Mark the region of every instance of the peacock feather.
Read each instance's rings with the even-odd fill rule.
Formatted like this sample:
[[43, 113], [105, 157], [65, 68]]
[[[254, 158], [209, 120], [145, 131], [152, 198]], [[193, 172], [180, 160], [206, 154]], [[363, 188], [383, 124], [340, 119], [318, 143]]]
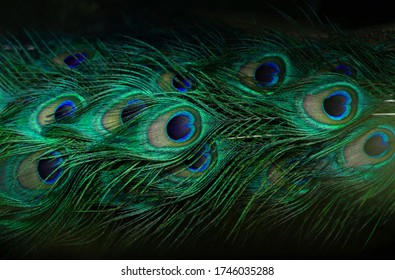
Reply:
[[[24, 255], [36, 254], [44, 247], [62, 244], [99, 244], [103, 250], [123, 250], [149, 244], [163, 250], [197, 243], [204, 238], [240, 243], [262, 237], [284, 224], [298, 227], [296, 235], [310, 241], [319, 239], [323, 247], [344, 235], [348, 242], [365, 229], [373, 233], [377, 228], [394, 222], [395, 204], [395, 120], [393, 116], [395, 57], [393, 50], [394, 34], [374, 40], [335, 30], [323, 36], [289, 35], [263, 28], [257, 35], [225, 34], [206, 31], [196, 37], [181, 33], [154, 44], [128, 37], [114, 40], [85, 39], [28, 32], [29, 44], [23, 44], [11, 35], [2, 38], [0, 89], [0, 238], [7, 251]], [[282, 234], [285, 239], [290, 233], [289, 229]]]

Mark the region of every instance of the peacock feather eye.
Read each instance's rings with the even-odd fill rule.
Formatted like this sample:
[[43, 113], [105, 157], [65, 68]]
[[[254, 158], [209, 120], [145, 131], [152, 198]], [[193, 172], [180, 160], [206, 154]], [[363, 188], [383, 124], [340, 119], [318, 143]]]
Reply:
[[343, 74], [350, 77], [354, 75], [354, 71], [353, 71], [352, 67], [346, 64], [337, 64], [339, 65], [335, 65], [332, 71], [333, 72]]
[[386, 155], [385, 154], [389, 151], [390, 146], [389, 139], [388, 135], [382, 132], [377, 132], [368, 136], [368, 137], [364, 145], [364, 151], [368, 156], [372, 157], [379, 158]]
[[121, 114], [121, 120], [123, 124], [127, 124], [126, 123], [134, 118], [142, 112], [146, 107], [146, 106], [142, 100], [136, 99], [130, 100], [132, 101], [127, 102], [126, 106], [122, 109]]
[[283, 83], [286, 73], [286, 69], [285, 64], [280, 58], [276, 57], [268, 57], [256, 62], [251, 62], [241, 67], [240, 72], [240, 78], [243, 83], [247, 86], [258, 91], [269, 91]]
[[181, 92], [185, 92], [191, 88], [192, 86], [192, 79], [190, 78], [185, 78], [179, 74], [177, 74], [173, 76], [172, 81], [172, 86], [176, 89]]
[[166, 91], [173, 91], [175, 90], [184, 93], [192, 89], [193, 83], [192, 84], [193, 81], [191, 77], [186, 76], [179, 73], [165, 72], [160, 77], [158, 81], [159, 86]]
[[185, 142], [191, 139], [195, 132], [194, 120], [194, 116], [190, 112], [186, 111], [181, 111], [173, 115], [169, 120], [166, 126], [167, 135], [169, 139], [175, 142]]
[[195, 141], [201, 132], [201, 117], [199, 112], [193, 108], [184, 106], [174, 109], [157, 117], [151, 124], [148, 129], [148, 137], [149, 141], [153, 146], [160, 147], [179, 147], [187, 145]]
[[342, 120], [350, 115], [352, 98], [348, 92], [343, 90], [339, 90], [332, 93], [324, 99], [322, 106], [323, 106], [323, 110], [328, 117], [333, 120]]
[[137, 95], [129, 95], [121, 98], [121, 101], [117, 101], [108, 108], [105, 111], [101, 120], [101, 124], [104, 129], [110, 132], [115, 130], [125, 125], [134, 119], [143, 112], [146, 108], [146, 104], [147, 98], [143, 96]]
[[77, 109], [77, 105], [71, 100], [66, 100], [64, 101], [58, 105], [59, 106], [55, 109], [54, 116], [56, 122], [59, 122], [66, 118], [73, 118]]
[[346, 166], [351, 167], [370, 166], [379, 164], [385, 162], [391, 158], [392, 158], [395, 152], [395, 135], [393, 131], [389, 129], [385, 128], [377, 128], [360, 136], [346, 145], [343, 152], [346, 164]]
[[77, 52], [71, 53], [69, 52], [63, 53], [53, 58], [53, 60], [57, 65], [64, 66], [70, 69], [74, 69], [87, 60], [87, 59], [92, 57], [93, 55], [91, 52], [87, 51], [79, 51], [81, 52]]
[[347, 123], [354, 118], [357, 112], [358, 104], [358, 96], [355, 90], [348, 87], [334, 86], [323, 90], [315, 94], [309, 94], [304, 97], [303, 104], [303, 109], [311, 118], [318, 122], [329, 125], [338, 125]]
[[68, 56], [63, 60], [66, 65], [71, 69], [75, 68], [83, 62], [88, 58], [88, 54], [83, 52], [81, 53], [76, 53]]
[[254, 79], [260, 87], [271, 87], [275, 85], [279, 82], [279, 74], [281, 71], [280, 66], [276, 63], [272, 61], [271, 61], [260, 64], [255, 70], [254, 77]]
[[58, 151], [53, 151], [49, 153], [38, 152], [33, 154], [29, 156], [21, 162], [17, 170], [17, 177], [18, 181], [23, 188], [28, 189], [46, 189], [51, 187], [55, 183], [59, 180], [64, 172], [62, 166], [64, 159], [63, 155]]
[[63, 172], [63, 169], [60, 167], [63, 162], [63, 158], [62, 158], [60, 153], [56, 151], [55, 151], [51, 153], [50, 153], [48, 158], [46, 157], [41, 157], [38, 161], [37, 166], [37, 170], [38, 174], [42, 181], [46, 184], [52, 184], [58, 180]]
[[207, 170], [210, 165], [212, 154], [211, 147], [209, 144], [205, 144], [193, 157], [183, 162], [189, 171], [194, 172], [203, 172]]
[[37, 116], [37, 121], [40, 126], [43, 127], [49, 124], [61, 122], [65, 120], [69, 120], [75, 117], [76, 111], [77, 113], [78, 108], [82, 106], [83, 98], [76, 94], [71, 95], [64, 95], [57, 98], [52, 99], [41, 106], [40, 107]]
[[205, 144], [201, 146], [201, 147], [197, 152], [193, 154], [180, 165], [170, 171], [175, 176], [180, 178], [199, 177], [205, 174], [214, 168], [215, 164], [217, 160], [217, 147], [214, 141]]

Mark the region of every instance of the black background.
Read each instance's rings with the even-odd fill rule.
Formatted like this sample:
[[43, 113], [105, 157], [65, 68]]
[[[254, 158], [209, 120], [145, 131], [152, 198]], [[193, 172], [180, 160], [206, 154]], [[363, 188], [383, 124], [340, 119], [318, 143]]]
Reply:
[[24, 28], [39, 30], [50, 30], [76, 33], [80, 32], [101, 33], [122, 27], [126, 21], [137, 22], [153, 22], [157, 24], [165, 23], [173, 19], [190, 21], [191, 17], [204, 18], [208, 12], [221, 15], [231, 12], [242, 15], [246, 14], [258, 18], [271, 14], [278, 15], [277, 9], [296, 19], [306, 19], [305, 13], [310, 17], [314, 17], [314, 12], [322, 19], [329, 19], [331, 23], [347, 29], [354, 29], [390, 23], [394, 20], [394, 14], [391, 2], [382, 0], [368, 1], [322, 0], [291, 1], [281, 0], [251, 1], [229, 0], [214, 1], [210, 0], [165, 0], [161, 1], [145, 0], [133, 0], [129, 1], [113, 0], [87, 0], [83, 1], [69, 0], [39, 0], [33, 1], [1, 0], [0, 5], [0, 28], [6, 31], [18, 31]]

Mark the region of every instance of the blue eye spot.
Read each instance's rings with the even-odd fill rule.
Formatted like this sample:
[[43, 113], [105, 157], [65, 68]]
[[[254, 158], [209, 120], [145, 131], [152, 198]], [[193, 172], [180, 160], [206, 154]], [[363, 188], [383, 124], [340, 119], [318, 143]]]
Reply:
[[64, 59], [64, 63], [71, 69], [75, 68], [88, 58], [88, 54], [86, 53], [78, 53], [68, 56]]
[[259, 86], [270, 87], [275, 86], [279, 81], [279, 74], [281, 71], [280, 67], [277, 63], [269, 61], [269, 62], [262, 63], [261, 65], [257, 67], [254, 74], [254, 78], [256, 82], [257, 82]]
[[192, 87], [192, 79], [190, 78], [185, 78], [180, 75], [181, 74], [176, 74], [172, 79], [172, 86], [176, 89], [181, 92], [185, 92]]
[[191, 139], [194, 134], [196, 129], [194, 123], [195, 119], [193, 115], [189, 112], [185, 111], [181, 111], [171, 117], [166, 126], [167, 134], [170, 139], [175, 142], [185, 142]]
[[66, 100], [61, 103], [58, 106], [55, 110], [54, 115], [55, 121], [58, 122], [66, 118], [72, 118], [77, 108], [74, 102], [70, 100]]
[[184, 162], [184, 163], [187, 167], [189, 171], [194, 172], [202, 172], [206, 170], [210, 165], [212, 159], [211, 154], [211, 149], [210, 145], [206, 144], [202, 148], [199, 152], [190, 159]]
[[37, 167], [38, 174], [41, 180], [46, 184], [52, 184], [56, 182], [59, 178], [63, 172], [63, 169], [58, 167], [63, 163], [63, 158], [62, 158], [60, 153], [56, 151], [55, 151], [51, 153], [48, 156], [53, 158], [44, 159], [40, 159], [38, 162]]
[[336, 91], [331, 94], [324, 100], [323, 105], [323, 109], [327, 116], [333, 120], [342, 120], [346, 118], [350, 115], [351, 109], [352, 98], [350, 94], [347, 92], [343, 90], [338, 90], [340, 91]]
[[131, 120], [143, 111], [146, 106], [145, 105], [142, 101], [138, 99], [130, 100], [121, 112], [121, 120], [124, 124]]
[[344, 64], [341, 64], [337, 65], [333, 71], [338, 73], [342, 73], [346, 75], [347, 76], [351, 76], [353, 73], [352, 68], [348, 65]]
[[371, 157], [379, 158], [386, 155], [390, 149], [389, 136], [382, 132], [377, 132], [370, 135], [365, 143], [363, 148], [366, 154]]

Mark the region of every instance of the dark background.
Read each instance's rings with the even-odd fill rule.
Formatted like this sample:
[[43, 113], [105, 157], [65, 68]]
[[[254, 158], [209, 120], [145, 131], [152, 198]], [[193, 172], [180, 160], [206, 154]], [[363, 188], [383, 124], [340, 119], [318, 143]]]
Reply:
[[318, 0], [293, 1], [281, 0], [254, 1], [250, 0], [222, 0], [218, 1], [206, 0], [132, 0], [128, 1], [116, 0], [38, 0], [34, 1], [0, 0], [0, 30], [16, 32], [25, 28], [43, 31], [50, 29], [59, 32], [104, 34], [121, 29], [128, 25], [148, 23], [156, 25], [165, 25], [174, 20], [184, 22], [204, 19], [210, 15], [219, 18], [229, 15], [228, 20], [237, 22], [242, 16], [252, 23], [254, 19], [264, 19], [269, 15], [279, 16], [277, 9], [298, 20], [306, 21], [306, 16], [313, 18], [317, 15], [323, 20], [328, 19], [331, 23], [346, 29], [355, 29], [390, 23], [395, 19], [391, 1], [378, 0], [372, 1]]
[[[66, 0], [53, 1], [49, 0], [25, 1], [0, 0], [0, 34], [18, 34], [28, 30], [62, 32], [74, 35], [89, 35], [105, 37], [111, 34], [118, 33], [129, 35], [134, 32], [144, 33], [149, 28], [165, 28], [172, 29], [182, 24], [189, 25], [206, 21], [219, 21], [235, 27], [251, 27], [268, 24], [273, 25], [277, 24], [275, 19], [279, 18], [284, 20], [284, 15], [280, 15], [280, 11], [293, 18], [296, 22], [307, 23], [309, 18], [314, 19], [319, 18], [326, 24], [330, 23], [341, 28], [353, 30], [381, 26], [391, 26], [395, 19], [395, 14], [390, 1], [377, 0], [370, 1], [322, 0], [291, 1], [283, 0], [254, 1], [248, 0], [243, 1], [229, 0], [214, 1], [206, 0], [165, 0], [161, 1], [143, 0], [126, 1], [116, 0], [88, 0], [84, 1]], [[281, 252], [277, 254], [270, 253], [254, 252], [254, 243], [246, 245], [245, 250], [237, 253], [230, 248], [219, 248], [218, 252], [211, 254], [211, 258], [273, 258], [305, 258], [309, 259], [313, 256], [311, 252], [301, 252], [296, 249], [292, 255]], [[377, 235], [372, 238], [377, 241], [377, 246], [372, 246], [362, 253], [346, 255], [331, 254], [327, 255], [316, 254], [316, 258], [389, 259], [394, 259], [395, 244], [387, 241], [384, 245], [380, 244], [381, 235]], [[96, 258], [91, 254], [59, 248], [46, 254], [43, 258]], [[161, 255], [153, 248], [137, 255], [142, 258], [179, 258], [185, 256], [185, 252], [174, 252], [169, 255]], [[207, 257], [203, 245], [198, 253], [187, 255], [191, 258]], [[130, 254], [125, 255], [105, 256], [103, 258], [132, 258]]]

